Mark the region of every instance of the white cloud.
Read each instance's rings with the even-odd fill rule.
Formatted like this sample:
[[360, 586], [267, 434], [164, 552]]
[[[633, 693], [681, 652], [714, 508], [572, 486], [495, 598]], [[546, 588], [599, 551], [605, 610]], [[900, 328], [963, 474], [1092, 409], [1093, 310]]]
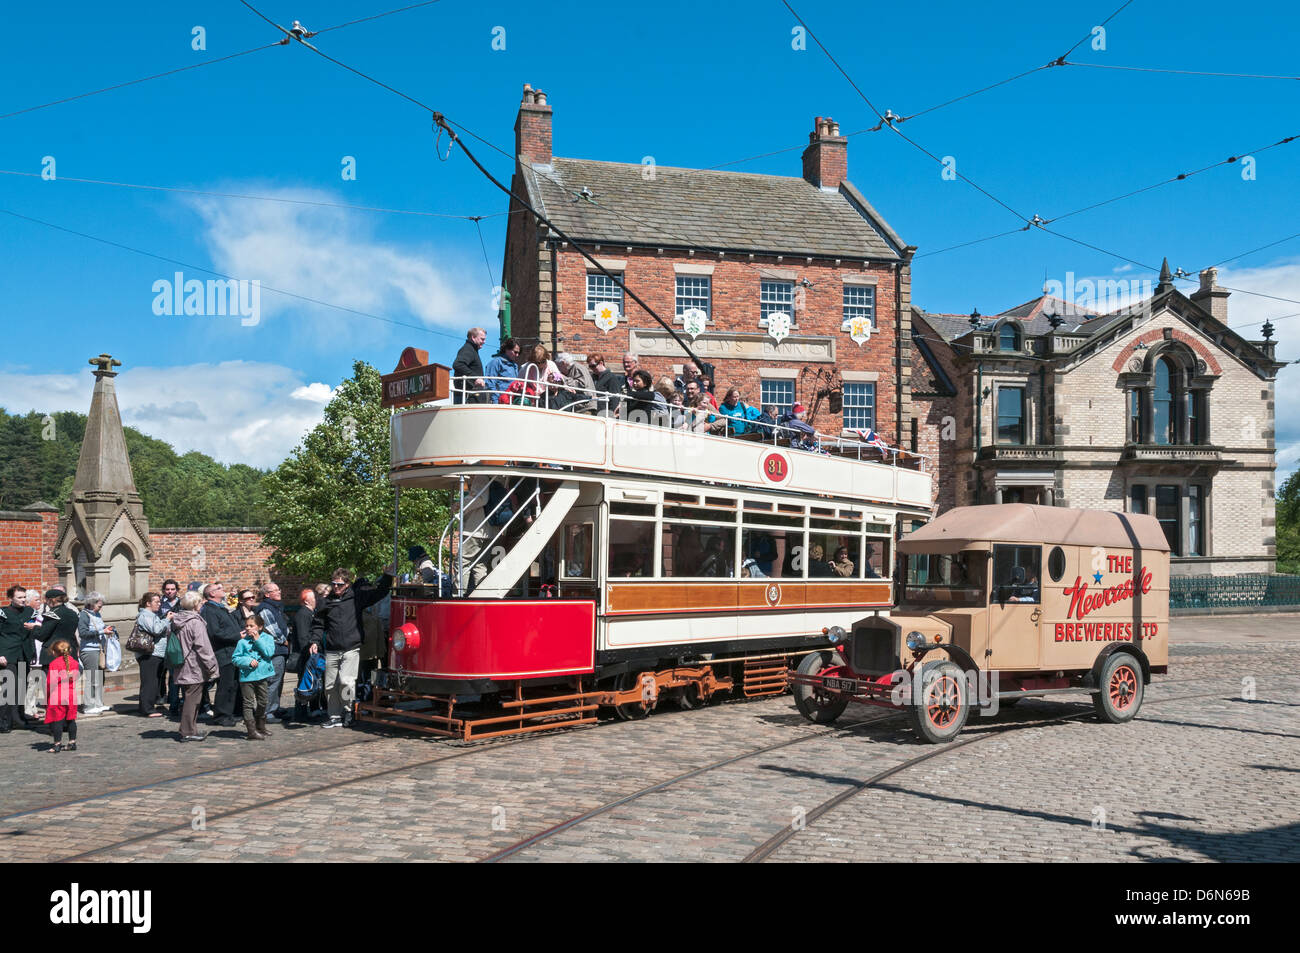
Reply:
[[292, 398], [316, 403], [325, 404], [333, 397], [335, 390], [327, 384], [320, 382], [314, 382], [305, 386], [297, 388], [290, 394]]
[[[320, 422], [330, 388], [317, 381], [305, 385], [296, 371], [280, 365], [261, 362], [232, 361], [215, 364], [194, 364], [172, 367], [137, 366], [122, 371], [115, 381], [123, 423], [171, 444], [180, 453], [197, 450], [227, 464], [239, 462], [267, 469], [279, 464], [310, 429]], [[94, 381], [89, 369], [78, 374], [3, 373], [0, 377], [0, 406], [12, 413], [70, 411], [87, 412]]]
[[[458, 262], [435, 264], [434, 253], [428, 249], [404, 248], [373, 236], [373, 218], [353, 210], [304, 205], [203, 198], [189, 202], [203, 220], [204, 236], [217, 270], [239, 278], [260, 279], [264, 285], [261, 306], [263, 320], [285, 312], [324, 311], [319, 306], [269, 291], [268, 287], [393, 319], [457, 330], [491, 319], [490, 290], [465, 280]], [[305, 201], [326, 202], [339, 200], [332, 194], [318, 190], [257, 188], [258, 193]], [[368, 328], [374, 321], [358, 318]]]

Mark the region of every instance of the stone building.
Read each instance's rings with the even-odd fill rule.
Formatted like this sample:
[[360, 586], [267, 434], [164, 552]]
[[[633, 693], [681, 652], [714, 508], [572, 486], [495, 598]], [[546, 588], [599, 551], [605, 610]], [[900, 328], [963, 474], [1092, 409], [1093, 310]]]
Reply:
[[1175, 574], [1271, 572], [1275, 564], [1274, 503], [1274, 381], [1279, 368], [1271, 340], [1247, 341], [1227, 326], [1227, 291], [1217, 286], [1214, 268], [1201, 273], [1201, 288], [1187, 297], [1177, 289], [1166, 263], [1152, 297], [1107, 314], [1097, 314], [1046, 295], [994, 316], [934, 314], [914, 309], [914, 334], [930, 353], [914, 357], [914, 373], [949, 379], [954, 391], [927, 398], [919, 422], [922, 447], [936, 449], [952, 496], [937, 500], [938, 506], [1018, 502], [1147, 513], [1158, 517], [1170, 542]]
[[[557, 157], [552, 154], [552, 108], [543, 92], [525, 86], [516, 126], [517, 165], [512, 189], [629, 285], [714, 368], [718, 398], [734, 383], [751, 406], [805, 404], [821, 432], [873, 428], [891, 445], [909, 446], [911, 354], [910, 268], [913, 252], [847, 178], [847, 141], [833, 120], [817, 117], [802, 159], [802, 175], [789, 177], [656, 166], [649, 157], [640, 164]], [[603, 355], [614, 371], [628, 350], [655, 376], [681, 373], [684, 351], [659, 324], [569, 244], [512, 200], [503, 272], [510, 299], [508, 326], [501, 329], [527, 346], [539, 341], [552, 351]], [[598, 306], [613, 303], [618, 321], [604, 331], [594, 320]], [[691, 340], [686, 317], [695, 309], [703, 314], [703, 330]]]

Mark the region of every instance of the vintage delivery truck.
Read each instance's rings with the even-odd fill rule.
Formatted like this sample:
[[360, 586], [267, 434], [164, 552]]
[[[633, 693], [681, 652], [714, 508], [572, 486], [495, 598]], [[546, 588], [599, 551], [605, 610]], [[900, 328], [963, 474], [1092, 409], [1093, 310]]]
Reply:
[[1169, 546], [1158, 520], [1148, 515], [1015, 504], [956, 507], [899, 541], [897, 549], [906, 562], [906, 578], [896, 606], [887, 614], [876, 612], [854, 623], [851, 632], [827, 631], [842, 647], [810, 654], [790, 677], [797, 707], [804, 716], [819, 724], [833, 721], [853, 702], [905, 709], [916, 732], [928, 742], [948, 742], [964, 727], [974, 707], [990, 712], [1029, 696], [1089, 691], [1100, 719], [1119, 724], [1135, 717], [1152, 675], [1167, 672], [1169, 643]]

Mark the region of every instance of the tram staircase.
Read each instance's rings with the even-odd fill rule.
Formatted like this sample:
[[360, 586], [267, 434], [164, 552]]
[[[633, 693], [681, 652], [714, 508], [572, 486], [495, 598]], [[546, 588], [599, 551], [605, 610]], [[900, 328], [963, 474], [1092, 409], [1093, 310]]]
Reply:
[[[397, 684], [375, 689], [372, 702], [358, 704], [360, 720], [468, 741], [595, 723], [600, 693], [588, 689], [579, 677], [570, 691], [556, 693], [554, 686], [528, 692], [517, 682], [513, 697], [499, 702], [500, 712], [481, 714], [459, 703], [457, 697], [413, 693], [403, 689], [400, 669], [394, 676]], [[557, 530], [578, 498], [579, 488], [575, 481], [562, 481], [540, 510], [540, 482], [497, 528], [495, 534], [466, 561], [463, 545], [456, 550], [453, 595], [465, 598], [492, 598], [510, 592]], [[491, 484], [490, 480], [466, 499], [463, 493], [456, 513], [442, 533], [439, 548], [439, 565], [453, 531], [459, 541], [469, 538], [481, 543], [493, 529], [491, 521], [529, 478], [521, 477], [508, 486], [501, 499], [476, 521], [466, 517], [480, 507], [480, 500]], [[489, 559], [497, 542], [505, 536], [518, 518], [531, 511], [532, 523], [476, 586], [468, 584], [477, 566]], [[467, 532], [466, 523], [475, 523]]]

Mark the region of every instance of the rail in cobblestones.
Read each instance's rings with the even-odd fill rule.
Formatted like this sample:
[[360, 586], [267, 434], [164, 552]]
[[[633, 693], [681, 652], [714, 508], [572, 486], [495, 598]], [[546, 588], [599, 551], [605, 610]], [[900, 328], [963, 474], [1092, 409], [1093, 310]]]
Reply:
[[[855, 796], [902, 772], [933, 759], [948, 755], [1013, 730], [1051, 726], [1086, 717], [1094, 712], [1090, 709], [1053, 718], [993, 728], [983, 734], [954, 741], [876, 773], [866, 779], [855, 782], [845, 790], [806, 812], [804, 827], [787, 826], [752, 851], [744, 859], [744, 863], [761, 863], [802, 830], [806, 829], [819, 819]], [[1211, 697], [1224, 698], [1224, 692], [1217, 691], [1146, 700], [1144, 706]]]

